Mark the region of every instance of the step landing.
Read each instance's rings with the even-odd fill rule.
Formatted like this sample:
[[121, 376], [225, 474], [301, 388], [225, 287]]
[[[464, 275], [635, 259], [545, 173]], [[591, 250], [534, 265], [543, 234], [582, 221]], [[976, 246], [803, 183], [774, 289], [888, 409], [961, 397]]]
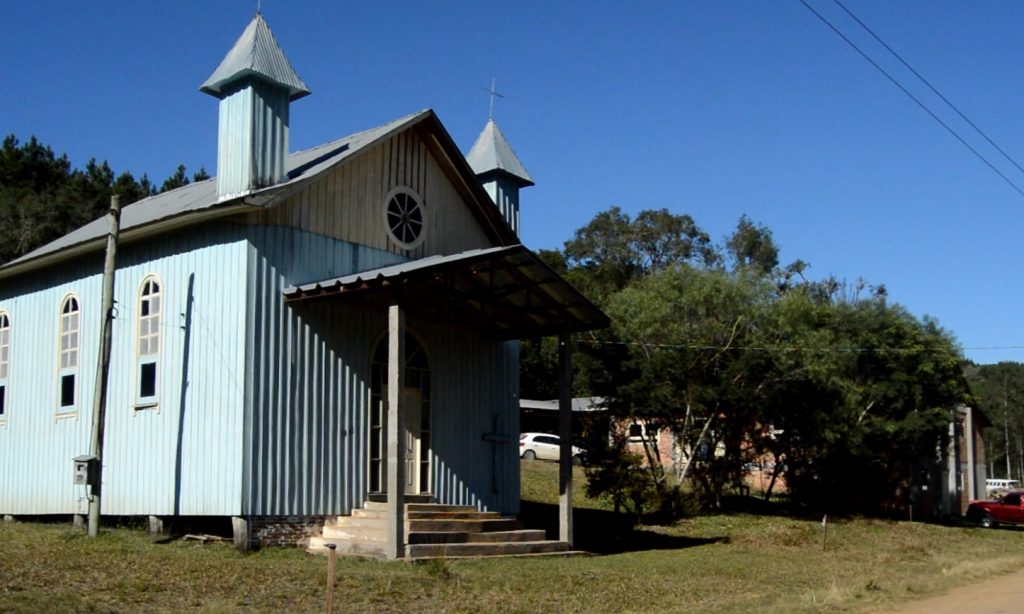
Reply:
[[[545, 539], [545, 531], [524, 529], [519, 521], [493, 512], [481, 512], [471, 506], [437, 504], [417, 498], [406, 503], [406, 559], [416, 561], [435, 559], [461, 559], [490, 557], [567, 556], [583, 554], [572, 550], [569, 543]], [[334, 544], [339, 555], [384, 558], [386, 545], [386, 502], [371, 499], [365, 502], [363, 508], [354, 509], [351, 516], [339, 516], [325, 523], [320, 535], [310, 538], [307, 550], [312, 553], [325, 554], [329, 552], [328, 544]]]

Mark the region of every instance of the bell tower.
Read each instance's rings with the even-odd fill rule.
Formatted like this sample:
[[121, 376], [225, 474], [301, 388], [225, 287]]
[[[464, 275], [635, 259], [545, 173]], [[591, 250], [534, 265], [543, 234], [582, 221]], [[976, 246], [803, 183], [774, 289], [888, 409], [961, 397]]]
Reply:
[[219, 99], [217, 178], [218, 198], [222, 200], [242, 195], [257, 189], [274, 185], [285, 178], [285, 159], [288, 153], [290, 102], [309, 94], [309, 90], [294, 70], [273, 36], [262, 14], [257, 13], [215, 71], [201, 86], [199, 90]]

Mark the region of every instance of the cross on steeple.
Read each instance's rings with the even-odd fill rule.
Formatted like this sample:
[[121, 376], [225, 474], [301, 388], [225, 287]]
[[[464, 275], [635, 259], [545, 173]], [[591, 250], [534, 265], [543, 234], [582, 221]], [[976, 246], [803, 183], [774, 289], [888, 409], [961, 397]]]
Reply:
[[492, 81], [491, 85], [489, 89], [482, 86], [481, 85], [481, 89], [488, 92], [490, 96], [489, 115], [489, 119], [493, 120], [494, 101], [495, 97], [499, 97], [503, 98], [504, 96], [495, 90], [495, 86], [496, 80], [492, 76]]

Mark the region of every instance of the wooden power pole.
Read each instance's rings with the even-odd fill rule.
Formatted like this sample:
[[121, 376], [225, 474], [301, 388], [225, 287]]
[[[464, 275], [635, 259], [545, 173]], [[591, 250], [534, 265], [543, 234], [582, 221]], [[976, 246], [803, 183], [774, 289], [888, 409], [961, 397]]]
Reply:
[[116, 256], [119, 236], [120, 216], [120, 196], [112, 195], [108, 213], [109, 229], [107, 240], [103, 278], [102, 315], [97, 373], [95, 385], [91, 446], [91, 454], [94, 458], [95, 472], [90, 489], [88, 524], [88, 536], [97, 537], [100, 523], [104, 432], [111, 346]]

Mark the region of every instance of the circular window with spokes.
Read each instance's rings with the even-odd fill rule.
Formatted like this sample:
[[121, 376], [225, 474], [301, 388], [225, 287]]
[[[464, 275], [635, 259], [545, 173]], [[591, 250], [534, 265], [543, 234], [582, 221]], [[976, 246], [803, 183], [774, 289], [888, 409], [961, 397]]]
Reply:
[[385, 223], [390, 237], [401, 249], [410, 250], [415, 248], [423, 241], [426, 219], [426, 212], [419, 196], [412, 190], [402, 185], [391, 190], [385, 200]]

